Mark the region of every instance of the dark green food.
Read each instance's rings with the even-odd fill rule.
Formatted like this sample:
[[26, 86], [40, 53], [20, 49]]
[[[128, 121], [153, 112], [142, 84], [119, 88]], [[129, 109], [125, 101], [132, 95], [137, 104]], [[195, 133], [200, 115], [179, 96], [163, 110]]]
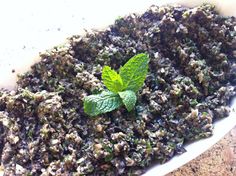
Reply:
[[[236, 19], [232, 17], [221, 17], [211, 5], [204, 5], [196, 8], [174, 7], [161, 7], [153, 6], [142, 15], [133, 14], [118, 20], [105, 31], [83, 36], [72, 36], [65, 45], [57, 47], [40, 55], [43, 60], [32, 66], [32, 70], [21, 76], [18, 82], [18, 89], [14, 92], [2, 90], [0, 94], [0, 147], [1, 163], [4, 167], [5, 175], [99, 175], [139, 175], [152, 163], [157, 162], [162, 163], [185, 151], [182, 144], [212, 135], [213, 122], [217, 119], [228, 117], [230, 99], [235, 95], [236, 73]], [[101, 79], [101, 69], [105, 64], [117, 69], [133, 56], [146, 51], [150, 57], [149, 66], [150, 70], [143, 87], [139, 92], [135, 110], [128, 113], [124, 107], [96, 118], [89, 118], [83, 111], [83, 97], [99, 92], [104, 88]]]

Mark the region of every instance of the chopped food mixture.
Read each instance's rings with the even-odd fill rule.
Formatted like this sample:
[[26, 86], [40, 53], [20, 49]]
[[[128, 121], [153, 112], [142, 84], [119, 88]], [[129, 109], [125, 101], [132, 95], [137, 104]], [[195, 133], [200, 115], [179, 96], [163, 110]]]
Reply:
[[[193, 8], [178, 6], [152, 6], [143, 15], [134, 14], [118, 19], [104, 31], [88, 33], [84, 36], [72, 36], [62, 45], [40, 54], [41, 61], [32, 66], [30, 71], [19, 77], [18, 86], [14, 91], [0, 90], [0, 159], [5, 175], [22, 175], [33, 176], [66, 175], [70, 176], [85, 175], [101, 176], [126, 175], [140, 175], [154, 163], [164, 163], [174, 156], [185, 152], [184, 146], [186, 142], [193, 141], [211, 136], [213, 131], [213, 123], [218, 119], [227, 117], [230, 111], [230, 101], [235, 94], [236, 76], [236, 17], [224, 17], [219, 14], [212, 5], [206, 4]], [[84, 97], [101, 92], [105, 89], [100, 77], [103, 66], [107, 65], [116, 70], [126, 63], [130, 58], [139, 53], [147, 53], [150, 59], [149, 70], [144, 84], [137, 94], [137, 102], [135, 108], [129, 112], [124, 106], [111, 112], [92, 117], [88, 116], [84, 111], [83, 106]]]

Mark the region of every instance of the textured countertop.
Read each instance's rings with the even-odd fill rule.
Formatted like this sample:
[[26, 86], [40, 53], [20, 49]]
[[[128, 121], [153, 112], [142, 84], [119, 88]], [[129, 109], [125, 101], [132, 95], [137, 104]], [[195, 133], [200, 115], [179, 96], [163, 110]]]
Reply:
[[195, 159], [176, 170], [167, 175], [168, 176], [235, 176], [236, 174], [236, 126], [234, 129], [230, 131], [227, 135], [212, 147], [208, 150], [199, 156]]

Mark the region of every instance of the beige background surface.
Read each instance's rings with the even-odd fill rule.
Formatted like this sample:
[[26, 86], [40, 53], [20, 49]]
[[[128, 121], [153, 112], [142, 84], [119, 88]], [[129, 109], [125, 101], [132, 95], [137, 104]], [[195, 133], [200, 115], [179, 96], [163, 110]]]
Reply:
[[208, 150], [199, 156], [195, 159], [183, 166], [167, 175], [168, 176], [236, 176], [236, 127], [234, 127], [234, 129], [230, 132], [222, 139], [216, 144]]

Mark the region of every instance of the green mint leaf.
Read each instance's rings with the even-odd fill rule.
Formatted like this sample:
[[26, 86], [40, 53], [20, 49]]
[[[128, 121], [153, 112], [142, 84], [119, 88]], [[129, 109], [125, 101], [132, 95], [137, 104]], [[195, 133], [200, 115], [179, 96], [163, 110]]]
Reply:
[[121, 92], [118, 93], [121, 98], [123, 103], [128, 111], [130, 112], [134, 107], [136, 103], [137, 99], [137, 98], [134, 91], [128, 90]]
[[91, 116], [95, 116], [104, 113], [109, 112], [116, 109], [122, 105], [122, 101], [119, 96], [118, 94], [109, 91], [105, 91], [100, 94], [96, 95], [92, 95], [85, 97], [84, 102], [84, 109], [85, 113]]
[[123, 83], [121, 78], [119, 74], [115, 71], [113, 70], [108, 66], [104, 66], [103, 70], [102, 71], [102, 78], [103, 82], [107, 88], [111, 91], [116, 93], [120, 91], [122, 91], [123, 87]]
[[146, 77], [148, 71], [148, 67], [149, 59], [147, 54], [141, 53], [143, 54], [140, 54], [136, 55], [129, 60], [124, 66], [120, 68], [120, 72], [119, 73], [123, 82], [123, 90], [131, 90], [135, 92], [136, 92], [142, 87]]

